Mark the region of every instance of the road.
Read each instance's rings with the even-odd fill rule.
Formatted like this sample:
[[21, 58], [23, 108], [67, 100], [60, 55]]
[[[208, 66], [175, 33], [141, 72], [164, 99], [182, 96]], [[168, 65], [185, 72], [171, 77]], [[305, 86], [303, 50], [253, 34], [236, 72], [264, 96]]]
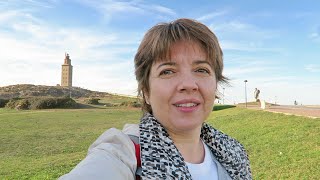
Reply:
[[291, 114], [303, 116], [314, 118], [320, 118], [320, 106], [292, 106], [283, 105], [279, 106], [272, 106], [268, 107], [265, 109], [266, 111], [275, 112], [283, 113], [287, 114]]

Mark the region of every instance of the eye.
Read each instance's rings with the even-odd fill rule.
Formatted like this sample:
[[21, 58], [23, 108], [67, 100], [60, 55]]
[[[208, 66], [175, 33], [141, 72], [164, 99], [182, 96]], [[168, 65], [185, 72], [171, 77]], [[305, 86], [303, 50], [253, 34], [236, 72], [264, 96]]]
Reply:
[[172, 70], [167, 70], [169, 69], [165, 70], [164, 70], [160, 72], [160, 76], [163, 75], [169, 75], [174, 73], [174, 71]]
[[211, 73], [210, 70], [209, 70], [205, 68], [200, 68], [195, 71], [197, 72], [206, 74], [210, 74]]

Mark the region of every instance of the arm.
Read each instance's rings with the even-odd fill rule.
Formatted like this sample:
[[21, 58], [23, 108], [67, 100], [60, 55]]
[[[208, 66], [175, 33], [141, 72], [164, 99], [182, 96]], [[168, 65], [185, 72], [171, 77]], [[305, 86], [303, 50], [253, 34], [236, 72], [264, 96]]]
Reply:
[[80, 162], [71, 172], [59, 178], [59, 179], [63, 180], [68, 179], [75, 179], [79, 180], [84, 179], [120, 179], [127, 180], [135, 178], [136, 164], [135, 150], [133, 144], [128, 136], [119, 130], [113, 128], [108, 130], [104, 133], [91, 145], [89, 149], [88, 154], [85, 159]]

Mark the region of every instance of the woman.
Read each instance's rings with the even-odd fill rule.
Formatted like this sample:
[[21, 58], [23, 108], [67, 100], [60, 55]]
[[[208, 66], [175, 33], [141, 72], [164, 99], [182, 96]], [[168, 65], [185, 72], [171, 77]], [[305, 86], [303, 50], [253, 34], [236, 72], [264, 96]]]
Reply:
[[128, 135], [133, 135], [139, 137], [139, 141], [141, 153], [141, 179], [252, 179], [250, 169], [249, 160], [243, 146], [237, 141], [204, 123], [212, 110], [218, 83], [228, 80], [222, 75], [223, 65], [222, 52], [216, 37], [205, 25], [190, 19], [179, 19], [169, 23], [159, 24], [153, 27], [147, 32], [142, 41], [135, 57], [135, 72], [138, 83], [138, 91], [143, 100], [143, 110], [145, 115], [142, 117], [139, 125], [127, 125], [122, 131], [111, 129], [107, 131], [90, 147], [87, 157], [68, 174], [60, 179], [134, 179], [137, 166], [134, 144]]

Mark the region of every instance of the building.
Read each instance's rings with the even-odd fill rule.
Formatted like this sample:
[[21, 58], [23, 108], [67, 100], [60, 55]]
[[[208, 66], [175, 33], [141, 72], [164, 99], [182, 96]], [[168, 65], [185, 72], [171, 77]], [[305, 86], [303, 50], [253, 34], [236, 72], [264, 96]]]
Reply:
[[65, 53], [64, 65], [63, 63], [62, 67], [61, 82], [61, 86], [66, 87], [72, 87], [72, 76], [73, 66], [71, 64], [71, 60], [69, 56], [69, 54]]

